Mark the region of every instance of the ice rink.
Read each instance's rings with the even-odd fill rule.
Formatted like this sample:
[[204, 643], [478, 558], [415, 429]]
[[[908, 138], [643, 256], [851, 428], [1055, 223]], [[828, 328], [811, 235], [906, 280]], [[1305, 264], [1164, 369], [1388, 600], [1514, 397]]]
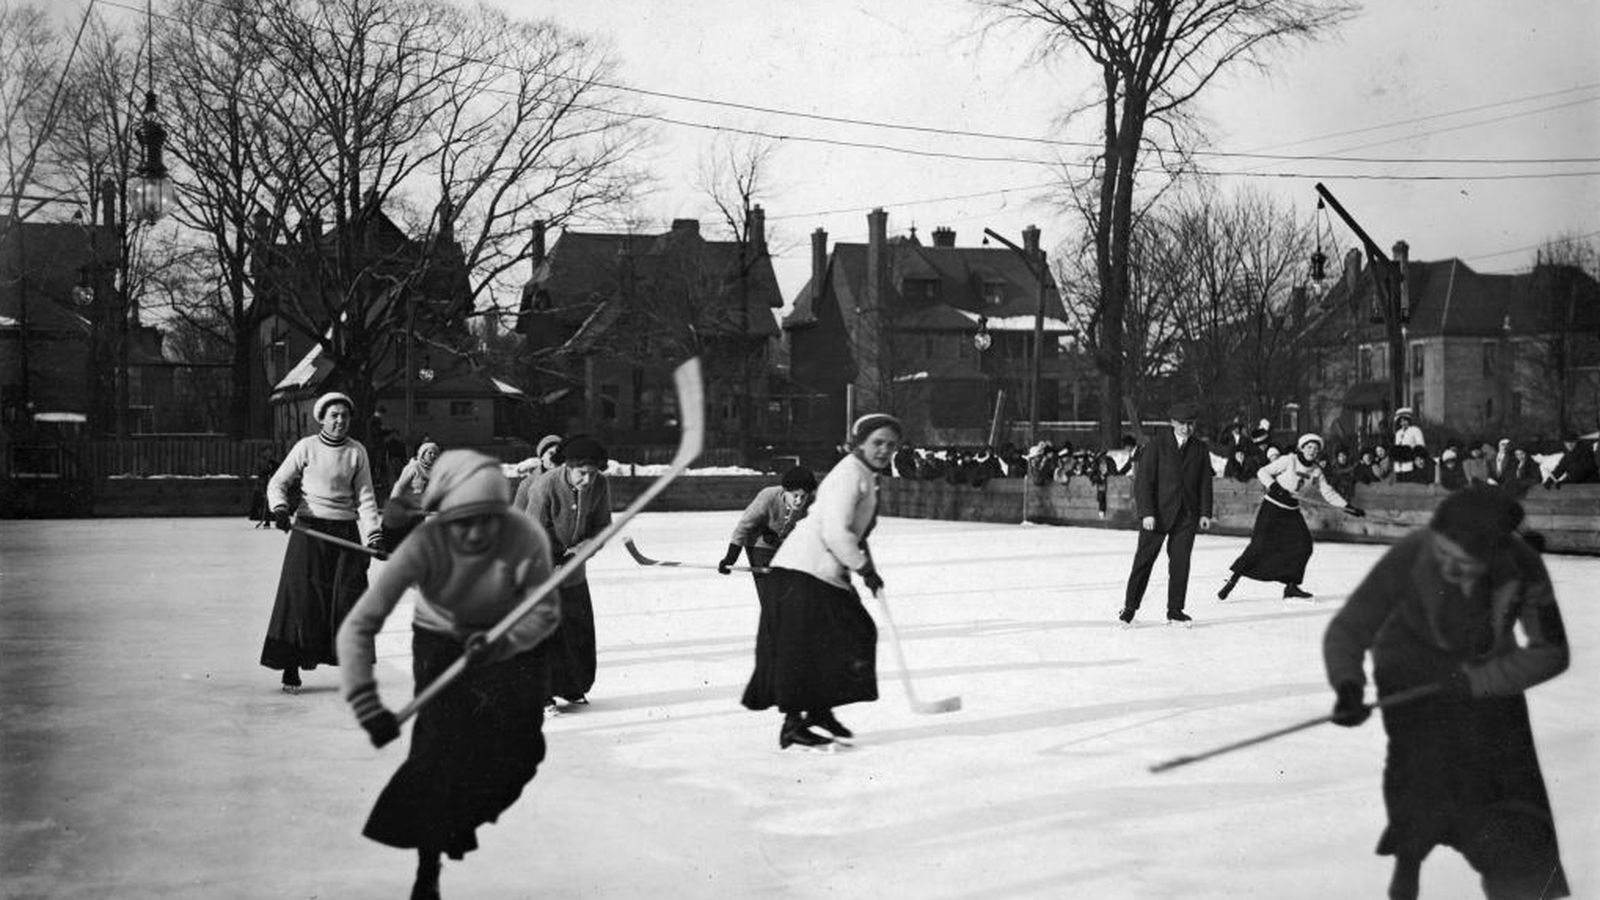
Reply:
[[[1195, 548], [1190, 630], [1164, 626], [1165, 562], [1159, 564], [1135, 629], [1115, 627], [1134, 539], [1132, 532], [884, 518], [872, 542], [922, 698], [961, 696], [961, 712], [921, 717], [909, 711], [887, 639], [880, 640], [880, 701], [838, 710], [860, 737], [857, 749], [828, 755], [778, 751], [779, 714], [746, 712], [737, 701], [749, 672], [758, 607], [748, 576], [637, 567], [617, 542], [589, 565], [601, 656], [592, 706], [548, 723], [549, 758], [526, 794], [498, 823], [479, 829], [481, 850], [443, 869], [445, 898], [1151, 898], [1381, 898], [1389, 863], [1371, 852], [1384, 823], [1379, 783], [1384, 739], [1377, 719], [1354, 731], [1327, 725], [1155, 776], [1148, 766], [1327, 713], [1333, 698], [1321, 672], [1320, 641], [1327, 620], [1385, 547], [1320, 543], [1306, 579], [1318, 602], [1287, 605], [1274, 585], [1245, 582], [1225, 604], [1214, 593], [1243, 539], [1203, 535]], [[0, 521], [0, 895], [13, 898], [405, 898], [415, 857], [365, 840], [359, 832], [375, 795], [405, 754], [403, 742], [375, 751], [337, 693], [337, 670], [316, 669], [298, 698], [279, 693], [276, 674], [256, 665], [286, 538], [239, 519]], [[1575, 896], [1600, 898], [1600, 589], [1600, 558], [1549, 557], [1575, 659], [1571, 671], [1529, 693], [1535, 733]], [[738, 513], [644, 513], [627, 532], [653, 557], [715, 563]], [[409, 606], [402, 607], [380, 642], [380, 689], [392, 708], [409, 697]], [[1453, 851], [1438, 851], [1423, 869], [1423, 898], [1480, 897], [1473, 874]]]

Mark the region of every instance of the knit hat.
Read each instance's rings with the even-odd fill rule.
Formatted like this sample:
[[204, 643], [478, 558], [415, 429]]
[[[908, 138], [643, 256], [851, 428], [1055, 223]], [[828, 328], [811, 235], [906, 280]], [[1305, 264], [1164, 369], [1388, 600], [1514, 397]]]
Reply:
[[322, 395], [313, 403], [313, 418], [317, 421], [321, 421], [328, 406], [337, 403], [342, 403], [354, 414], [354, 404], [346, 394], [338, 392], [329, 392]]
[[435, 455], [435, 464], [437, 461], [437, 455], [441, 449], [437, 443], [430, 441], [424, 441], [418, 448], [415, 457], [418, 461], [426, 465], [428, 464], [424, 458], [427, 451], [432, 450]]
[[477, 451], [458, 449], [443, 452], [433, 466], [430, 480], [422, 498], [422, 506], [425, 511], [437, 513], [434, 521], [449, 521], [481, 514], [502, 513], [508, 511], [511, 498], [510, 486], [497, 460]]
[[1251, 431], [1250, 438], [1253, 443], [1260, 444], [1267, 442], [1270, 436], [1270, 432], [1265, 427], [1259, 427]]
[[903, 438], [904, 430], [900, 420], [891, 415], [880, 413], [873, 413], [859, 417], [852, 426], [850, 434], [850, 440], [852, 444], [858, 445], [864, 442], [872, 433], [881, 428], [888, 427], [894, 430], [898, 438]]
[[1297, 451], [1303, 449], [1307, 443], [1316, 443], [1320, 448], [1323, 444], [1322, 438], [1317, 433], [1307, 433], [1302, 435], [1297, 439], [1296, 446]]
[[559, 447], [563, 440], [561, 436], [557, 434], [551, 434], [545, 436], [540, 439], [536, 446], [535, 456], [542, 457], [546, 451], [554, 447]]
[[812, 470], [804, 466], [795, 466], [785, 472], [781, 480], [781, 486], [785, 491], [802, 490], [813, 493], [817, 488], [817, 480]]
[[1484, 561], [1496, 547], [1506, 542], [1522, 522], [1524, 514], [1522, 506], [1500, 487], [1479, 483], [1473, 483], [1448, 495], [1437, 507], [1429, 525], [1431, 529], [1455, 541], [1469, 554]]
[[606, 468], [609, 462], [606, 450], [597, 439], [587, 435], [578, 435], [562, 443], [558, 458], [559, 463], [576, 465], [591, 463], [602, 469]]
[[1394, 418], [1397, 422], [1400, 418], [1405, 418], [1409, 420], [1414, 419], [1414, 412], [1412, 408], [1408, 407], [1400, 407], [1395, 411]]

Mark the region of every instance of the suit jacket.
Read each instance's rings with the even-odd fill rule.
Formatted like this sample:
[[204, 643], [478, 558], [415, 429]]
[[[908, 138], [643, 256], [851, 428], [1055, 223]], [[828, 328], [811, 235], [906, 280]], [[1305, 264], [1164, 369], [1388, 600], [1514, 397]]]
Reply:
[[1180, 449], [1172, 432], [1161, 432], [1145, 447], [1135, 468], [1134, 498], [1138, 517], [1154, 516], [1156, 532], [1169, 532], [1179, 518], [1180, 510], [1187, 510], [1191, 516], [1211, 518], [1213, 509], [1212, 472], [1209, 449], [1195, 434]]

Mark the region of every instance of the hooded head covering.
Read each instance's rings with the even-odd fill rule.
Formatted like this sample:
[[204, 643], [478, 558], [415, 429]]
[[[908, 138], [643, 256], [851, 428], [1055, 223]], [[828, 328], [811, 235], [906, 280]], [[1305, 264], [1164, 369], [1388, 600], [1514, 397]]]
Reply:
[[[424, 469], [429, 469], [433, 464], [437, 462], [437, 455], [440, 451], [440, 447], [437, 443], [430, 441], [425, 441], [418, 447], [415, 458]], [[434, 461], [430, 463], [427, 457], [427, 451], [432, 450], [435, 455]]]
[[802, 490], [814, 493], [818, 485], [817, 480], [812, 470], [804, 466], [795, 466], [785, 472], [781, 480], [781, 486], [785, 491]]
[[536, 451], [534, 455], [542, 458], [546, 451], [554, 447], [559, 447], [562, 443], [562, 436], [555, 434], [543, 436], [536, 445]]
[[892, 428], [900, 439], [904, 437], [904, 429], [899, 419], [891, 415], [882, 413], [873, 413], [859, 417], [852, 426], [850, 434], [851, 444], [856, 445], [861, 444], [873, 433], [880, 428], [887, 427]]
[[354, 414], [354, 404], [346, 394], [339, 392], [329, 392], [322, 395], [313, 403], [313, 417], [317, 422], [321, 421], [327, 408], [336, 403], [342, 403]]
[[1468, 553], [1479, 560], [1485, 560], [1495, 548], [1506, 542], [1522, 522], [1524, 513], [1520, 504], [1500, 487], [1479, 483], [1474, 483], [1449, 494], [1437, 507], [1429, 525], [1431, 529], [1455, 541]]
[[509, 510], [511, 495], [509, 484], [497, 460], [477, 451], [457, 449], [443, 452], [433, 466], [430, 480], [422, 498], [422, 506], [425, 511], [436, 513], [435, 521], [448, 521], [482, 514], [503, 513]]

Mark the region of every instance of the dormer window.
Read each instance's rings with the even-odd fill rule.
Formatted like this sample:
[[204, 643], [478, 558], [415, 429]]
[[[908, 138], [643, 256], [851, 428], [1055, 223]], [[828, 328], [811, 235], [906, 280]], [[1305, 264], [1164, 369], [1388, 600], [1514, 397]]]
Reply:
[[985, 304], [990, 305], [1000, 305], [1004, 300], [1004, 282], [1000, 281], [984, 281], [982, 289], [982, 294]]
[[909, 301], [938, 302], [940, 295], [940, 286], [937, 279], [918, 279], [905, 279], [902, 285], [902, 296]]

